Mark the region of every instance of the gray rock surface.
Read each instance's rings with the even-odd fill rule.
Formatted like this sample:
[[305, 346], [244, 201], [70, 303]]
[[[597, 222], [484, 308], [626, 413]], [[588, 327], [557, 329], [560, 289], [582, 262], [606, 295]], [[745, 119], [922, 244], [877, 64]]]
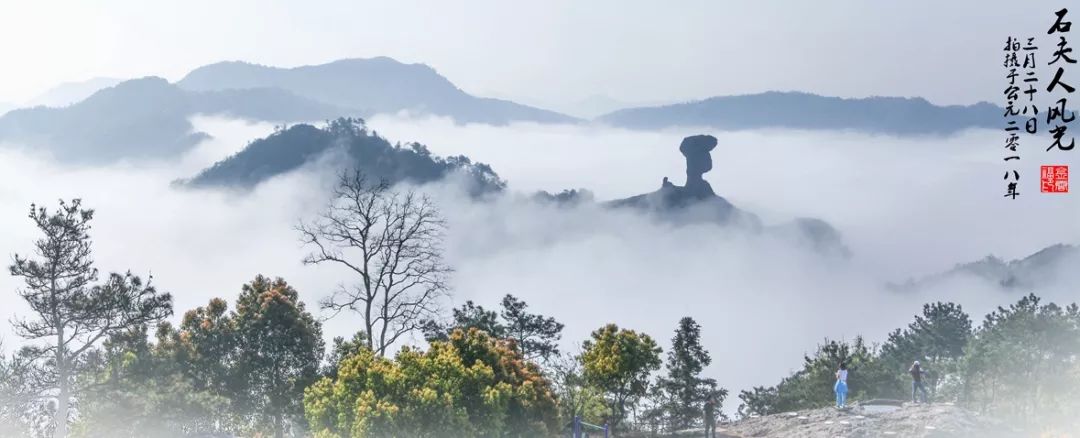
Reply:
[[891, 437], [902, 438], [998, 438], [1031, 436], [1021, 430], [1014, 429], [1010, 424], [955, 406], [944, 404], [928, 405], [906, 405], [901, 408], [887, 412], [878, 412], [858, 405], [843, 411], [832, 408], [827, 408], [779, 414], [741, 420], [718, 428], [719, 436], [731, 438], [760, 437], [809, 438], [813, 437], [886, 438]]

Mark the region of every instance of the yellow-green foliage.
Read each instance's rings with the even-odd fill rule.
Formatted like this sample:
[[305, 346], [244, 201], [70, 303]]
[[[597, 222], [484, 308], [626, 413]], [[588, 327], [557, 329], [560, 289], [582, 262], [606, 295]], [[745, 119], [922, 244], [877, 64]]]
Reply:
[[613, 416], [609, 424], [613, 429], [627, 416], [628, 408], [636, 398], [643, 396], [647, 392], [650, 373], [660, 368], [660, 356], [661, 350], [652, 338], [645, 334], [620, 328], [614, 324], [608, 324], [592, 333], [591, 338], [584, 343], [581, 357], [585, 380], [605, 393]]
[[363, 350], [342, 360], [336, 378], [325, 378], [308, 388], [304, 396], [305, 413], [312, 431], [319, 437], [406, 437], [544, 436], [557, 427], [556, 404], [550, 383], [542, 376], [535, 365], [525, 362], [506, 341], [497, 340], [478, 330], [472, 329], [467, 332], [455, 331], [447, 342], [434, 342], [427, 351], [405, 348], [392, 360], [376, 357], [371, 351]]

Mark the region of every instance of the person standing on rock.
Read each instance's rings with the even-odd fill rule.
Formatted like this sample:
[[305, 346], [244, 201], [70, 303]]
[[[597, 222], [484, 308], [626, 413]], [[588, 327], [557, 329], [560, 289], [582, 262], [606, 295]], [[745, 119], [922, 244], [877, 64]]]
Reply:
[[834, 390], [836, 394], [836, 406], [838, 409], [842, 409], [846, 408], [846, 401], [848, 390], [847, 382], [848, 374], [848, 367], [845, 361], [840, 361], [839, 368], [836, 374], [836, 382], [834, 385]]
[[921, 367], [920, 363], [917, 359], [909, 369], [909, 372], [912, 377], [912, 402], [916, 404], [920, 403], [918, 396], [921, 392], [923, 403], [928, 403], [928, 398], [927, 391], [922, 381], [925, 372]]

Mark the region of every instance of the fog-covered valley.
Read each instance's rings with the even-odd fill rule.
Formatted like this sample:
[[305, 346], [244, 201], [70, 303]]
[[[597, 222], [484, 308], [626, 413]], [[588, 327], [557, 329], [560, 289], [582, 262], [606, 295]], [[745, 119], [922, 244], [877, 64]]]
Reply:
[[[893, 292], [886, 284], [931, 275], [992, 254], [1007, 259], [1021, 258], [1053, 244], [1080, 242], [1077, 204], [1034, 195], [1013, 203], [1000, 202], [996, 162], [984, 150], [998, 138], [994, 131], [975, 130], [948, 137], [907, 138], [840, 132], [774, 130], [727, 133], [692, 127], [646, 132], [592, 125], [458, 125], [447, 119], [376, 116], [367, 126], [392, 141], [419, 141], [441, 156], [463, 154], [491, 165], [508, 183], [508, 192], [489, 200], [472, 200], [451, 182], [425, 185], [449, 220], [447, 258], [454, 270], [450, 308], [468, 300], [492, 307], [508, 292], [566, 324], [563, 345], [567, 352], [605, 321], [620, 321], [665, 340], [679, 317], [692, 316], [704, 326], [703, 342], [716, 359], [708, 371], [725, 387], [739, 390], [773, 381], [800, 365], [800, 356], [823, 339], [851, 339], [859, 334], [880, 342], [891, 328], [903, 325], [926, 301], [956, 301], [977, 316], [1030, 291], [1005, 290], [989, 280], [963, 276], [916, 291]], [[63, 165], [21, 149], [3, 148], [4, 189], [0, 194], [5, 249], [25, 254], [35, 234], [25, 214], [30, 203], [77, 197], [98, 211], [93, 230], [95, 256], [102, 270], [134, 269], [174, 295], [178, 312], [205, 304], [211, 297], [228, 297], [256, 273], [285, 277], [312, 307], [338, 284], [353, 281], [342, 271], [300, 264], [304, 253], [293, 227], [322, 207], [334, 178], [332, 163], [317, 161], [248, 190], [187, 189], [174, 184], [274, 131], [271, 124], [197, 116], [192, 124], [212, 136], [176, 161], [124, 162], [105, 166]], [[823, 255], [776, 236], [751, 234], [713, 224], [676, 225], [630, 211], [614, 211], [592, 204], [560, 206], [533, 201], [531, 193], [584, 187], [602, 201], [656, 190], [664, 175], [681, 184], [684, 163], [676, 148], [682, 136], [715, 133], [714, 170], [705, 176], [719, 194], [770, 224], [808, 215], [832, 223], [852, 252], [850, 259]], [[1065, 301], [1075, 297], [1076, 271], [1070, 271], [1037, 293], [1049, 300]], [[344, 315], [327, 321], [326, 336], [349, 336], [356, 328], [354, 316]], [[26, 312], [12, 296], [4, 301], [8, 318]], [[3, 277], [0, 282], [5, 291], [20, 287], [15, 278]], [[8, 348], [19, 343], [4, 327]]]

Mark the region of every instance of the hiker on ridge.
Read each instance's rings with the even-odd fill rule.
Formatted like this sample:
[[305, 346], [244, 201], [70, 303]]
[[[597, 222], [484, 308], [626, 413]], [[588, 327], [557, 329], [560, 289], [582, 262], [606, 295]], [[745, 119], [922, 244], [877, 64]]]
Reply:
[[912, 377], [912, 402], [916, 404], [920, 403], [918, 396], [921, 392], [923, 403], [928, 403], [928, 398], [927, 391], [923, 383], [923, 377], [926, 372], [921, 367], [920, 363], [917, 359], [909, 369], [909, 372]]
[[710, 393], [704, 405], [705, 438], [715, 438], [716, 422], [716, 399], [715, 394]]

